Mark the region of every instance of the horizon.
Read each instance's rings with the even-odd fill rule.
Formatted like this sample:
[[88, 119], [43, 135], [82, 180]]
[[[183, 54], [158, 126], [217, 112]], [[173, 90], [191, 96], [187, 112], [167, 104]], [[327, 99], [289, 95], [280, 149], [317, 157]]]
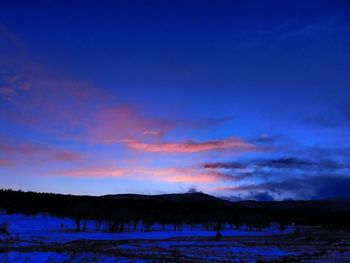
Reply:
[[312, 199], [291, 199], [289, 198], [277, 200], [265, 199], [247, 199], [237, 198], [236, 196], [230, 197], [222, 196], [218, 196], [203, 192], [200, 191], [194, 192], [189, 191], [185, 192], [175, 192], [159, 194], [151, 194], [133, 193], [129, 192], [121, 193], [108, 193], [101, 195], [78, 194], [74, 194], [58, 192], [44, 192], [46, 191], [41, 192], [29, 190], [15, 189], [10, 189], [1, 188], [0, 191], [7, 191], [27, 193], [44, 194], [63, 195], [67, 196], [88, 197], [105, 197], [122, 195], [141, 196], [145, 196], [150, 197], [155, 196], [178, 195], [191, 195], [200, 194], [216, 198], [224, 201], [235, 202], [248, 202], [252, 201], [257, 202], [292, 202], [325, 201], [333, 200], [350, 201], [350, 197], [342, 196], [336, 196], [324, 198]]
[[260, 1], [179, 1], [173, 2], [151, 1], [118, 2], [112, 1], [84, 3], [77, 1], [71, 3], [58, 1], [29, 3], [25, 1], [6, 1], [0, 4], [0, 176], [1, 188], [40, 192], [95, 196], [126, 193], [152, 195], [179, 193], [197, 191], [214, 196], [242, 200], [274, 201], [289, 200], [315, 200], [350, 197], [350, 81], [350, 5], [345, 0], [300, 2]]

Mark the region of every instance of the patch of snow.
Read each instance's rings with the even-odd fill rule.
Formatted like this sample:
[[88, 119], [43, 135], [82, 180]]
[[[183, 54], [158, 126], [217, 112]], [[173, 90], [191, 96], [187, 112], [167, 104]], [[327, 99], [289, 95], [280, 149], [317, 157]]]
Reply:
[[[68, 253], [46, 252], [9, 252], [5, 253], [0, 253], [0, 262], [9, 263], [37, 263], [48, 262], [53, 263], [70, 262], [74, 262], [99, 263], [117, 263], [136, 262], [132, 259], [130, 259], [123, 257], [115, 257], [110, 255], [91, 253]], [[137, 262], [151, 262], [141, 259], [137, 259]]]

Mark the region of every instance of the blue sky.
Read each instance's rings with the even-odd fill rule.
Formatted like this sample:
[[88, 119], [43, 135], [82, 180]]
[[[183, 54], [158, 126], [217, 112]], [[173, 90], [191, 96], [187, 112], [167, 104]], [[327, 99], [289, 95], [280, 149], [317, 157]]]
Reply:
[[126, 192], [154, 194], [158, 193], [183, 192], [192, 187], [211, 194], [239, 199], [311, 199], [349, 195], [343, 188], [350, 185], [350, 155], [348, 138], [350, 134], [350, 73], [350, 5], [345, 1], [90, 1], [33, 1], [7, 1], [0, 5], [0, 179], [3, 188], [95, 195]]

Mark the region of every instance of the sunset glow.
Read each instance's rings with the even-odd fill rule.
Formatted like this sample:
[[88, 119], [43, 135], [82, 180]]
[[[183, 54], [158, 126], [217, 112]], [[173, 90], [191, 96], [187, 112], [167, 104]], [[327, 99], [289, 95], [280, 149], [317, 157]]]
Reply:
[[[225, 1], [217, 5], [180, 2], [150, 4], [146, 1], [136, 5], [123, 1], [112, 1], [97, 7], [86, 4], [60, 4], [49, 1], [42, 7], [24, 1], [20, 6], [8, 1], [0, 6], [0, 179], [2, 188], [95, 195], [118, 193], [145, 193], [149, 194], [186, 192], [191, 189], [225, 197], [259, 199], [310, 199], [338, 196], [349, 196], [350, 178], [350, 73], [350, 31], [348, 5], [328, 3], [298, 4], [292, 8], [278, 2], [268, 7], [258, 0], [255, 5]], [[299, 6], [303, 5], [303, 12], [295, 12]]]

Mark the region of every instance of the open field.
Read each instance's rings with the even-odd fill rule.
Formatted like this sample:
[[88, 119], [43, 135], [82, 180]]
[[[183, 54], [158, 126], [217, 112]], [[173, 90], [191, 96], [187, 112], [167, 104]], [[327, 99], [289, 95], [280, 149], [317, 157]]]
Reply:
[[0, 258], [0, 262], [300, 262], [350, 262], [350, 233], [342, 231], [332, 231], [317, 227], [297, 227], [298, 231], [290, 227], [283, 231], [271, 228], [260, 231], [251, 231], [226, 229], [222, 231], [223, 239], [219, 241], [214, 241], [215, 232], [185, 228], [179, 231], [173, 231], [169, 228], [163, 231], [155, 226], [151, 232], [145, 232], [135, 231], [110, 234], [104, 231], [95, 232], [92, 227], [93, 222], [88, 222], [88, 228], [86, 232], [80, 233], [75, 232], [73, 219], [60, 219], [42, 215], [32, 216], [24, 216], [19, 214], [11, 215], [1, 214], [0, 223], [7, 223], [11, 237], [2, 237]]

